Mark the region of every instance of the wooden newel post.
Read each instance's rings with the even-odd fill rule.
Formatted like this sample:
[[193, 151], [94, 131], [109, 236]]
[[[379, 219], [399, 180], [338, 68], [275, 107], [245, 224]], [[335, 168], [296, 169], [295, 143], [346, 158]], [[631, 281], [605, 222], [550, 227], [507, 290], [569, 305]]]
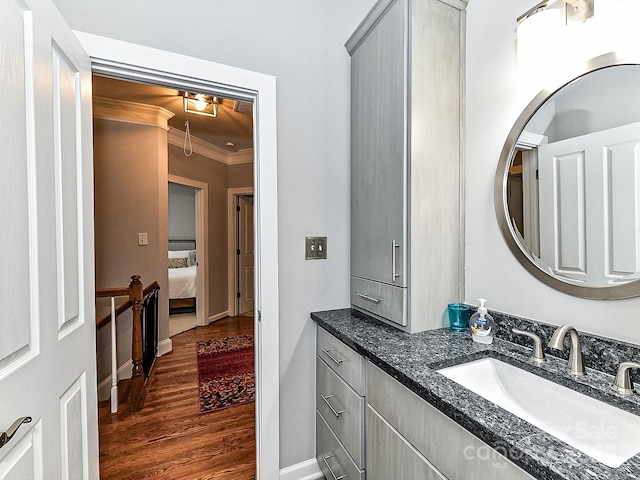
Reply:
[[139, 410], [144, 404], [143, 394], [144, 390], [144, 379], [142, 362], [143, 358], [142, 335], [142, 318], [141, 320], [143, 301], [143, 286], [140, 280], [140, 275], [132, 275], [129, 287], [129, 299], [132, 304], [133, 321], [132, 330], [132, 362], [133, 366], [132, 371], [131, 386], [129, 398], [130, 409], [133, 411]]

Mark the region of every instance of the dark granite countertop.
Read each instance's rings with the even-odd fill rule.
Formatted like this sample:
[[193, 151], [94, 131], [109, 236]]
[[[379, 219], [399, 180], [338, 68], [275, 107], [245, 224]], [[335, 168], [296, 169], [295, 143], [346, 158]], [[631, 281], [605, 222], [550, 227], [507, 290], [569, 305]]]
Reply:
[[640, 454], [634, 456], [617, 468], [610, 468], [436, 372], [440, 368], [484, 357], [492, 357], [500, 359], [572, 389], [640, 416], [640, 394], [623, 399], [609, 388], [613, 380], [613, 375], [588, 368], [586, 376], [577, 378], [566, 373], [566, 360], [547, 355], [548, 361], [540, 365], [529, 359], [531, 349], [497, 338], [490, 346], [473, 342], [469, 333], [455, 334], [444, 328], [412, 334], [406, 333], [351, 309], [342, 309], [311, 313], [311, 318], [324, 328], [459, 424], [538, 479], [582, 480], [586, 479], [603, 480], [632, 479], [640, 478]]

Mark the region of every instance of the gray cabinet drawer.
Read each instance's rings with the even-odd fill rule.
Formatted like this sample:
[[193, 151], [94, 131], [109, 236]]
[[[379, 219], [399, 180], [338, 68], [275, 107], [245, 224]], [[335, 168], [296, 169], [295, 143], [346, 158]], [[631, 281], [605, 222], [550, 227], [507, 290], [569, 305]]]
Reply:
[[317, 355], [325, 361], [329, 367], [333, 370], [360, 395], [364, 395], [365, 391], [364, 373], [365, 367], [364, 358], [351, 348], [322, 328], [318, 327], [317, 332]]
[[357, 308], [373, 314], [403, 326], [407, 326], [407, 289], [352, 276], [350, 288], [351, 296], [351, 304]]
[[364, 474], [353, 461], [331, 430], [328, 425], [319, 412], [316, 412], [316, 446], [317, 456], [316, 458], [326, 480], [336, 480], [340, 478], [347, 480], [364, 480]]
[[408, 479], [433, 480], [448, 480], [439, 471], [410, 444], [391, 427], [371, 406], [367, 406], [366, 412], [367, 432], [367, 445], [371, 445], [367, 454], [367, 480]]
[[367, 403], [377, 411], [440, 471], [450, 479], [499, 480], [534, 480], [531, 476], [495, 450], [374, 365], [367, 362]]
[[334, 372], [325, 364], [323, 360], [317, 357], [316, 407], [355, 462], [359, 467], [364, 468], [363, 455], [363, 429], [364, 399], [353, 390]]

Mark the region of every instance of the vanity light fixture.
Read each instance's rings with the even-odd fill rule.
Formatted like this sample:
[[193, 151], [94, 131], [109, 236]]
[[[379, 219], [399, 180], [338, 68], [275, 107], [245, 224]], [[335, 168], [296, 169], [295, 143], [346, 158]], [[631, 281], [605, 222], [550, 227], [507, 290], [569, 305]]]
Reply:
[[218, 97], [205, 94], [196, 94], [188, 92], [184, 92], [183, 99], [183, 107], [185, 112], [212, 117], [216, 117], [218, 112], [219, 101]]
[[[582, 22], [594, 15], [594, 0], [561, 0], [565, 5], [566, 17], [566, 24]], [[517, 18], [517, 22], [520, 23], [539, 12], [543, 11], [559, 1], [559, 0], [544, 0]]]

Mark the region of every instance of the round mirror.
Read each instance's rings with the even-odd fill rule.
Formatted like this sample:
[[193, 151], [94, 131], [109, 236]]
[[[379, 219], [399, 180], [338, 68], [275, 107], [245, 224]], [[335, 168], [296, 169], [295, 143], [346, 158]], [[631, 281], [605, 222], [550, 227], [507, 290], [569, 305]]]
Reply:
[[621, 61], [613, 53], [591, 60], [583, 74], [553, 91], [543, 91], [528, 105], [511, 130], [502, 152], [496, 175], [495, 190], [496, 213], [502, 234], [514, 255], [537, 278], [560, 291], [579, 297], [595, 299], [619, 299], [640, 295], [640, 65]]

